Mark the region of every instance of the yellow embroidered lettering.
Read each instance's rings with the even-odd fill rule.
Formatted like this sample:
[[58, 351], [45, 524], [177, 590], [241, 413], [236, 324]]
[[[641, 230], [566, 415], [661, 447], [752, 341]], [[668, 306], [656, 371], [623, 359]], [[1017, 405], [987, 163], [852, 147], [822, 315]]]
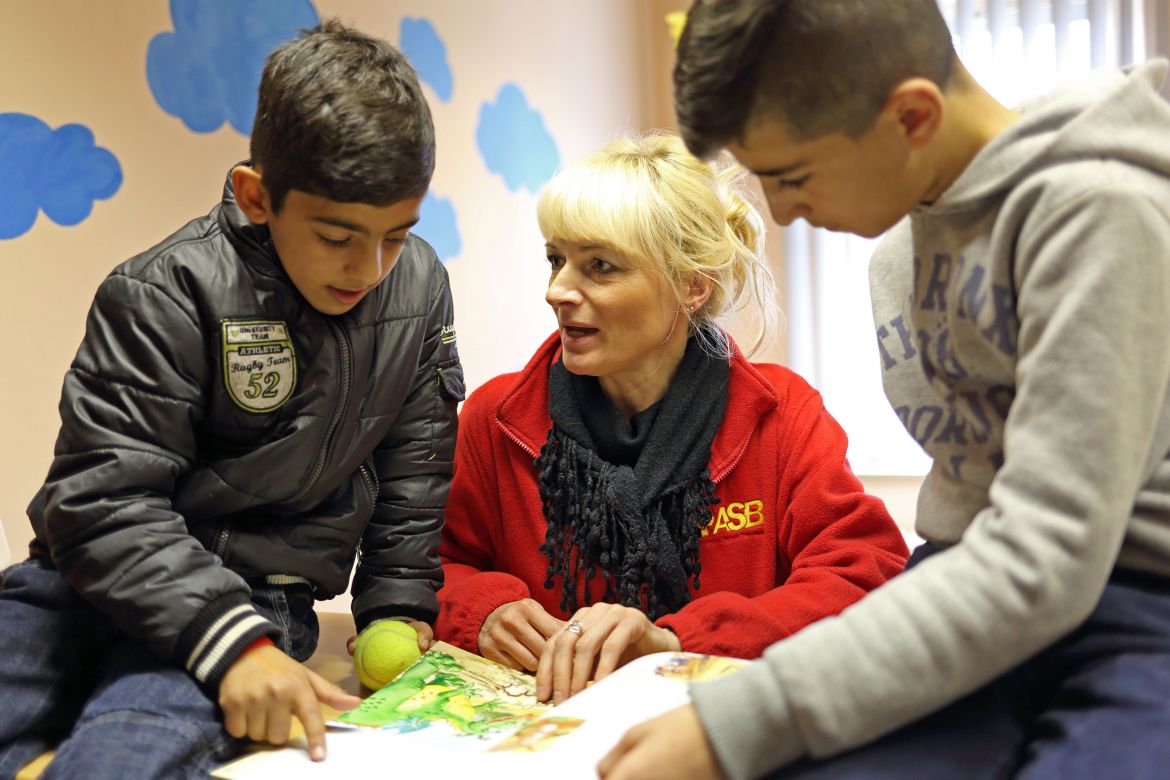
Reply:
[[701, 531], [701, 537], [717, 535], [721, 530], [727, 532], [737, 532], [742, 530], [759, 526], [764, 523], [763, 500], [756, 499], [745, 502], [730, 502], [719, 506], [717, 514], [713, 513], [712, 518]]
[[726, 508], [721, 507], [714, 527], [711, 534], [717, 534], [721, 528], [726, 530], [728, 528]]
[[754, 527], [762, 524], [764, 520], [762, 500], [752, 500], [745, 503], [745, 518], [746, 522], [745, 527]]

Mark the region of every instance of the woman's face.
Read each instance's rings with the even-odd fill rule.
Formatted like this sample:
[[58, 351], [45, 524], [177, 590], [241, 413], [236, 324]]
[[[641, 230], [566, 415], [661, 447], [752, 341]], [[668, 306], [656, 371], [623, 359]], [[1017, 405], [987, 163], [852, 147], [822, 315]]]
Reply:
[[667, 382], [684, 351], [687, 337], [687, 319], [677, 291], [659, 268], [651, 263], [626, 257], [610, 248], [594, 243], [576, 243], [553, 238], [545, 245], [551, 272], [546, 299], [557, 317], [562, 345], [562, 360], [566, 369], [576, 374], [595, 376], [602, 380], [604, 388], [612, 384], [642, 383], [665, 372]]

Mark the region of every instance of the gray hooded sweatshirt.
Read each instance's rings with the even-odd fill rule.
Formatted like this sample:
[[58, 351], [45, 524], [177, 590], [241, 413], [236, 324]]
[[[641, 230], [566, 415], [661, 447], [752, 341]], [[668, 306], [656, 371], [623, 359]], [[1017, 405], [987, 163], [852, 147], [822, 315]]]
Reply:
[[886, 237], [870, 265], [872, 296], [886, 395], [909, 432], [934, 459], [918, 501], [917, 533], [946, 549], [871, 593], [852, 607], [770, 647], [763, 659], [725, 680], [692, 686], [693, 701], [720, 764], [731, 779], [755, 777], [804, 755], [820, 758], [856, 747], [943, 707], [1021, 663], [1083, 623], [1097, 603], [1115, 565], [1170, 576], [1170, 105], [1156, 94], [1168, 67], [1160, 60], [1126, 73], [1106, 73], [1024, 107], [1022, 118], [985, 146], [936, 203], [916, 209]]

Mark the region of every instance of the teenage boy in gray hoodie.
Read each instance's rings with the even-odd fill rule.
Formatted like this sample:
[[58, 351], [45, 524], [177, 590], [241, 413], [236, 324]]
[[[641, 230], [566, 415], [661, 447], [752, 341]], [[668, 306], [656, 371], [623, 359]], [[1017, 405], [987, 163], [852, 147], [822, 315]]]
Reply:
[[1014, 112], [998, 103], [962, 68], [935, 0], [699, 0], [690, 12], [675, 72], [676, 106], [686, 143], [699, 156], [725, 147], [759, 177], [775, 220], [783, 226], [796, 220], [870, 237], [890, 230], [871, 263], [872, 297], [885, 391], [901, 420], [934, 461], [918, 501], [917, 533], [927, 540], [903, 573], [850, 608], [770, 647], [763, 659], [725, 680], [693, 686], [691, 704], [632, 730], [599, 767], [605, 780], [652, 777], [669, 761], [672, 777], [899, 778], [1162, 778], [1170, 765], [1170, 186], [1170, 105], [1157, 95], [1168, 66], [1158, 61], [1124, 73], [1102, 73]]

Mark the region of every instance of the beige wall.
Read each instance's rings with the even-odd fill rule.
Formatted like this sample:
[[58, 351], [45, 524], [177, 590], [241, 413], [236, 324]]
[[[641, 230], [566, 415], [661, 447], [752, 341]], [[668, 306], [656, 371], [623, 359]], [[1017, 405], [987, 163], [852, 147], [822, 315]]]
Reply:
[[913, 533], [916, 516], [917, 496], [922, 481], [920, 477], [863, 476], [862, 480], [866, 490], [882, 498], [888, 510], [902, 531], [907, 534]]
[[47, 471], [58, 423], [57, 405], [62, 379], [83, 333], [85, 314], [97, 284], [114, 264], [143, 249], [201, 211], [205, 213], [222, 185], [223, 168], [246, 155], [246, 140], [229, 130], [197, 136], [157, 108], [145, 80], [145, 46], [154, 33], [171, 28], [166, 3], [90, 3], [80, 0], [49, 3], [18, 2], [5, 4], [0, 42], [0, 110], [34, 115], [53, 127], [77, 122], [92, 128], [98, 145], [114, 151], [122, 166], [123, 184], [113, 199], [96, 202], [92, 216], [75, 227], [60, 227], [41, 215], [31, 231], [0, 243], [0, 261], [4, 282], [0, 286], [0, 414], [0, 513], [14, 557], [22, 554], [30, 534], [23, 510]]

